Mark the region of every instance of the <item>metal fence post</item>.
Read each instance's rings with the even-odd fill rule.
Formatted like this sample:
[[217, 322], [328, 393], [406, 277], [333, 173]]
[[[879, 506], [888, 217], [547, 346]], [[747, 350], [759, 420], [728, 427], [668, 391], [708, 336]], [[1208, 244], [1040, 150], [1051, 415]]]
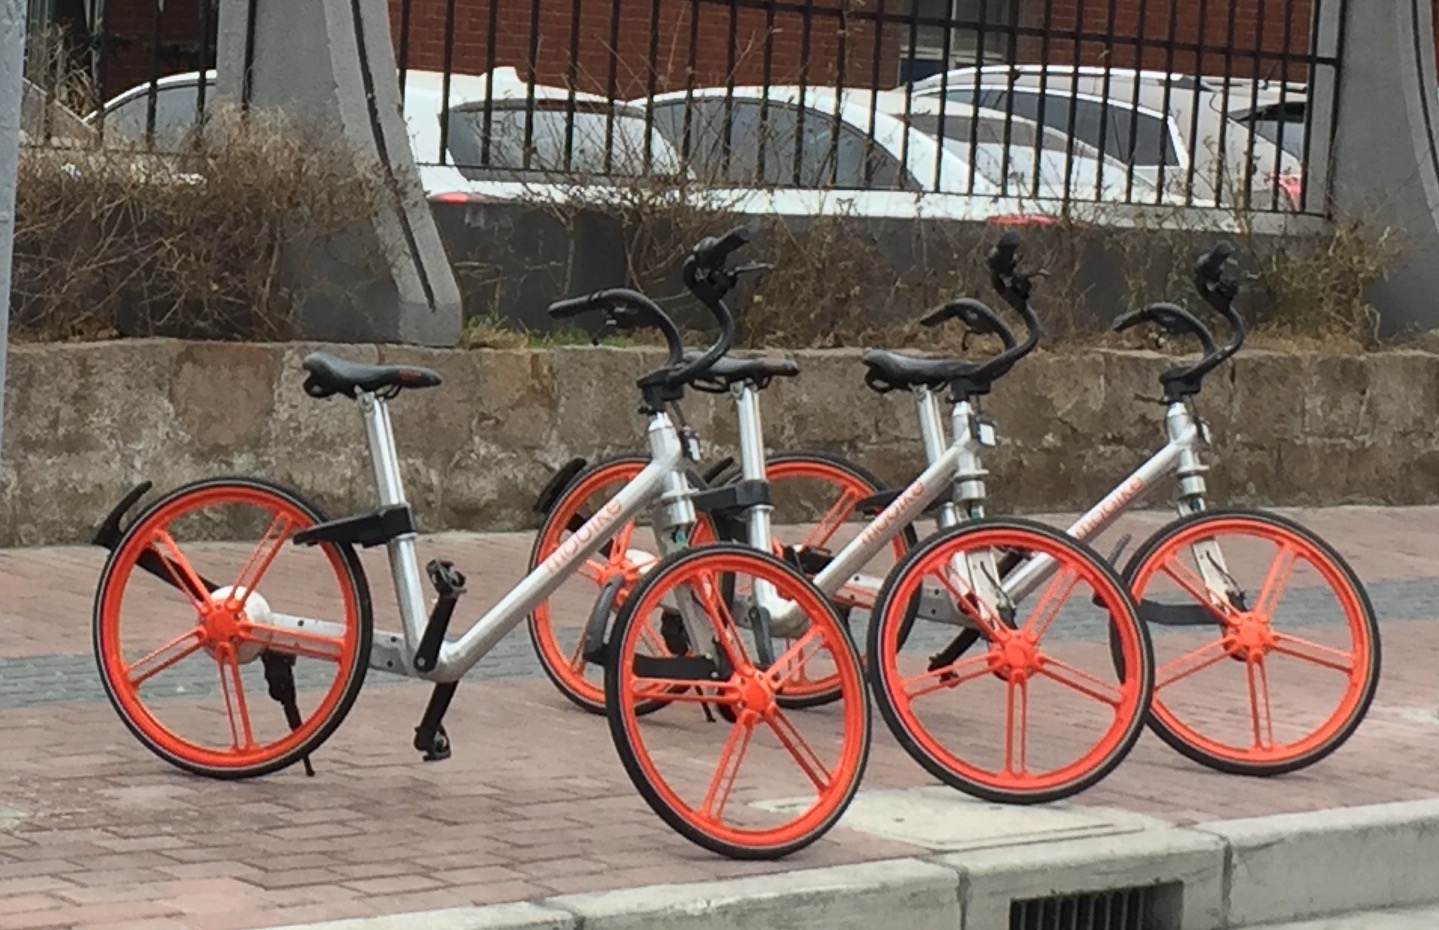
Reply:
[[27, 16], [27, 0], [0, 0], [0, 448], [3, 448], [3, 436], [13, 244], [15, 221], [15, 189], [18, 166]]

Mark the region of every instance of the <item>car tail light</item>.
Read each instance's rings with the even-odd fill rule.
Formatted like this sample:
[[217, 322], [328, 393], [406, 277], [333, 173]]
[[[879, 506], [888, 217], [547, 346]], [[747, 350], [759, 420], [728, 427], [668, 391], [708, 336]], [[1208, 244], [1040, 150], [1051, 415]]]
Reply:
[[1275, 178], [1275, 183], [1285, 194], [1288, 198], [1290, 207], [1295, 210], [1300, 209], [1303, 198], [1303, 181], [1301, 175], [1290, 168], [1277, 174]]

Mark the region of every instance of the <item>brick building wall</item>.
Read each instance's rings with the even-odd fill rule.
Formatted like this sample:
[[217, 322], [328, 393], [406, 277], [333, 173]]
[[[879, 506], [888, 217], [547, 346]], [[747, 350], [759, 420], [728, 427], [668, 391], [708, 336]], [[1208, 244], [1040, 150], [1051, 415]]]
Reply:
[[481, 74], [497, 66], [514, 66], [525, 76], [533, 63], [538, 82], [565, 86], [572, 77], [580, 91], [605, 93], [612, 84], [622, 99], [647, 94], [652, 80], [656, 91], [682, 89], [692, 68], [696, 86], [723, 84], [732, 75], [737, 84], [833, 83], [843, 73], [847, 83], [870, 83], [877, 59], [883, 83], [894, 75], [898, 43], [883, 40], [876, 49], [874, 24], [851, 17], [839, 0], [813, 0], [810, 13], [774, 12], [712, 0], [502, 0], [494, 5], [488, 0], [453, 4], [453, 28], [448, 28], [446, 0], [392, 0], [392, 31], [402, 65], [417, 69], [445, 70], [447, 35], [453, 35], [449, 61], [454, 72]]
[[[538, 80], [562, 85], [572, 73], [581, 90], [605, 92], [612, 79], [621, 97], [645, 94], [652, 75], [658, 90], [682, 87], [692, 65], [696, 84], [724, 83], [732, 68], [737, 83], [793, 83], [831, 83], [842, 73], [848, 85], [894, 85], [910, 28], [900, 20], [909, 0], [809, 0], [810, 13], [768, 13], [752, 6], [732, 7], [728, 0], [498, 0], [491, 42], [491, 0], [453, 0], [453, 25], [447, 21], [448, 0], [391, 0], [392, 27], [399, 59], [408, 67], [441, 70], [446, 62], [446, 35], [454, 35], [449, 57], [455, 71], [475, 73], [506, 64], [527, 73], [532, 54]], [[1020, 0], [1018, 59], [1028, 61], [1099, 63], [1217, 74], [1283, 76], [1279, 54], [1290, 48], [1289, 79], [1305, 79], [1300, 61], [1309, 44], [1310, 0]], [[204, 64], [199, 0], [107, 0], [105, 25], [109, 52], [102, 71], [106, 97], [150, 78], [154, 36], [160, 36], [159, 74], [192, 70]], [[882, 11], [886, 22], [876, 41], [875, 12]], [[1008, 31], [991, 41], [1007, 45]], [[1172, 36], [1176, 51], [1165, 50]]]

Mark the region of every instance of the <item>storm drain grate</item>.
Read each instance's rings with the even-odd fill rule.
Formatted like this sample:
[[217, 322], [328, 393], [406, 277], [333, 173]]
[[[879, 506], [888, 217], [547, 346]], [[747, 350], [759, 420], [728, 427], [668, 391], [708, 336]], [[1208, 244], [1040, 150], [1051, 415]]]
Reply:
[[1012, 901], [1009, 930], [1179, 930], [1182, 883], [1164, 884], [1086, 892]]

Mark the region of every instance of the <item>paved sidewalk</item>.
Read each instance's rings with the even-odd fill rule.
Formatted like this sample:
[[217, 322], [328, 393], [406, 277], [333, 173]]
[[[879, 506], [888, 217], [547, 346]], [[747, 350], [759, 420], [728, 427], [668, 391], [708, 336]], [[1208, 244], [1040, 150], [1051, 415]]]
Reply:
[[[92, 599], [104, 553], [84, 548], [0, 552], [0, 927], [225, 930], [510, 901], [662, 883], [699, 881], [928, 854], [938, 849], [1036, 839], [1057, 822], [1032, 809], [996, 812], [935, 784], [899, 750], [878, 716], [865, 790], [840, 826], [811, 848], [781, 863], [737, 863], [713, 857], [670, 832], [636, 795], [618, 762], [604, 720], [574, 710], [537, 671], [526, 635], [519, 629], [461, 686], [446, 722], [456, 753], [444, 763], [423, 763], [409, 745], [429, 687], [373, 673], [352, 714], [316, 755], [313, 780], [298, 766], [264, 779], [229, 784], [186, 776], [157, 759], [132, 738], [105, 700], [89, 645]], [[1330, 540], [1366, 581], [1384, 630], [1384, 681], [1365, 724], [1345, 748], [1315, 768], [1275, 780], [1239, 780], [1196, 767], [1147, 734], [1116, 774], [1055, 812], [1077, 834], [1123, 828], [1140, 817], [1178, 824], [1439, 797], [1439, 509], [1347, 508], [1294, 514]], [[531, 535], [446, 536], [425, 541], [420, 560], [442, 552], [471, 577], [459, 616], [474, 617], [521, 577]], [[365, 554], [379, 627], [395, 629], [390, 586], [381, 553]], [[1110, 532], [1143, 535], [1166, 515], [1141, 514]], [[908, 811], [943, 827], [920, 832], [895, 812]]]
[[1433, 930], [1439, 926], [1439, 908], [1419, 908], [1370, 911], [1295, 923], [1257, 925], [1251, 930]]

